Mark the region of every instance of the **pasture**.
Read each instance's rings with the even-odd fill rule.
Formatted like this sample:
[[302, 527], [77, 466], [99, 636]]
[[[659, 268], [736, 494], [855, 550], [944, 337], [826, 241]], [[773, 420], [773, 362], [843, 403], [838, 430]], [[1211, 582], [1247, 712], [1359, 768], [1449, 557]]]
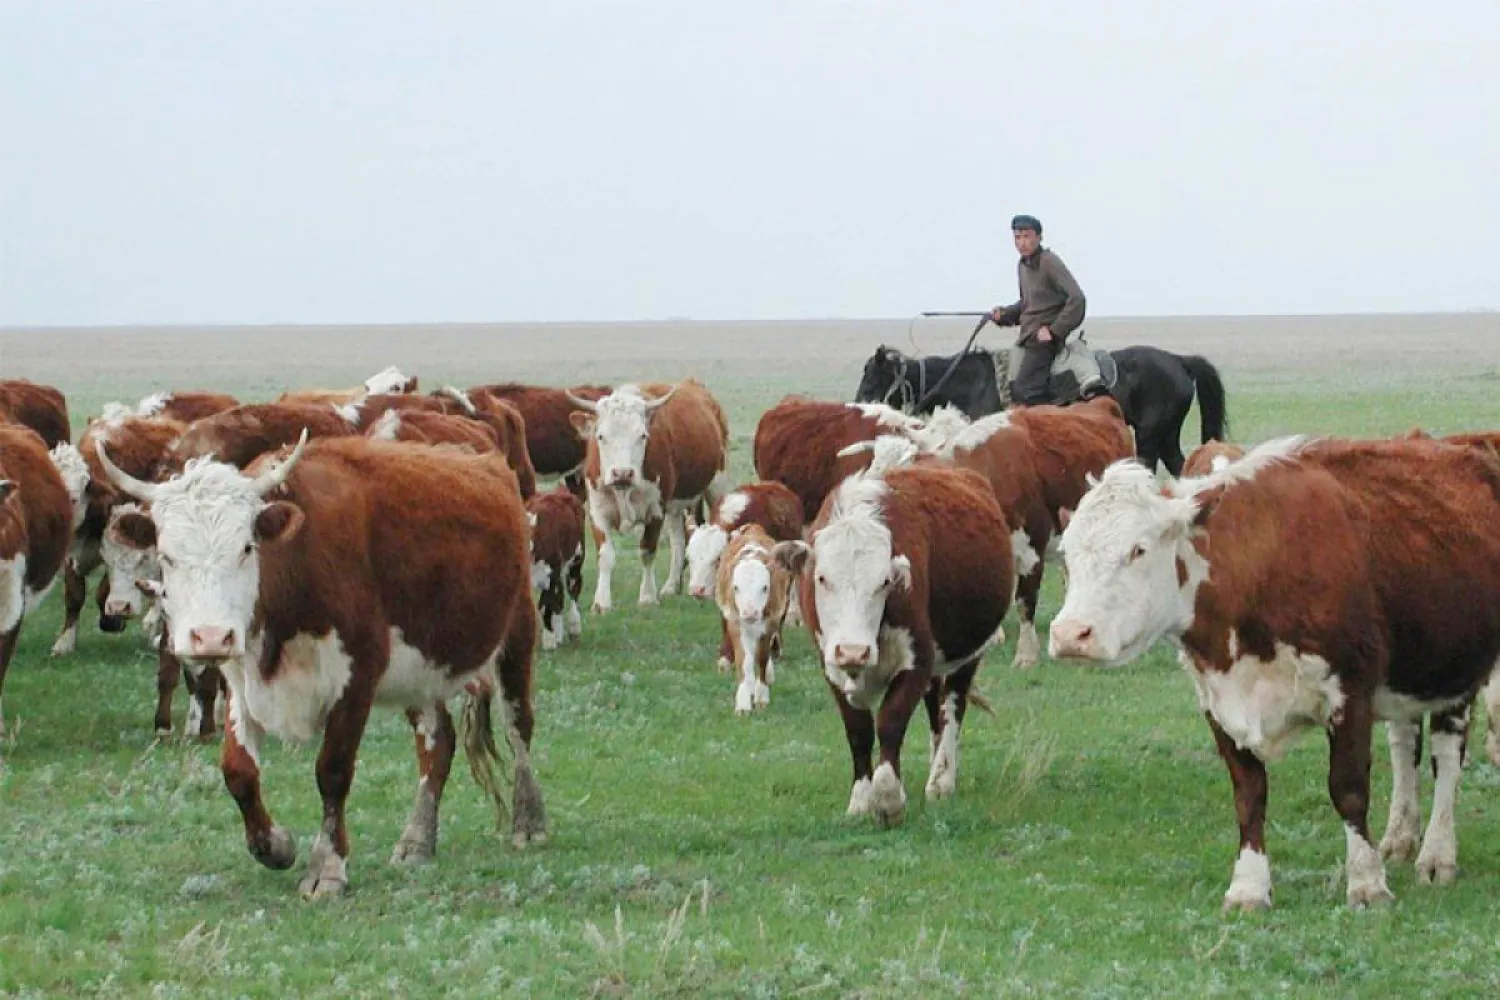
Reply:
[[[7, 683], [0, 769], [0, 996], [944, 997], [949, 996], [1476, 996], [1500, 992], [1500, 773], [1484, 759], [1481, 709], [1459, 799], [1460, 879], [1447, 889], [1419, 886], [1409, 864], [1387, 869], [1395, 905], [1359, 914], [1344, 907], [1342, 828], [1325, 792], [1327, 742], [1309, 733], [1271, 773], [1268, 837], [1277, 906], [1266, 914], [1220, 915], [1238, 841], [1229, 780], [1176, 659], [1162, 646], [1129, 668], [1106, 672], [1048, 662], [1027, 674], [1009, 669], [1015, 630], [977, 677], [995, 716], [972, 712], [963, 735], [957, 797], [934, 806], [921, 799], [928, 754], [925, 714], [916, 717], [905, 746], [906, 825], [886, 832], [845, 816], [850, 769], [841, 725], [804, 630], [792, 628], [768, 709], [744, 720], [732, 715], [733, 682], [714, 668], [718, 629], [712, 605], [678, 597], [650, 610], [633, 605], [638, 566], [631, 542], [620, 546], [613, 614], [585, 615], [583, 641], [537, 656], [535, 763], [549, 811], [550, 843], [517, 853], [461, 763], [446, 793], [437, 861], [413, 870], [386, 862], [410, 806], [416, 771], [407, 723], [390, 712], [371, 718], [350, 800], [350, 895], [340, 901], [305, 903], [295, 885], [320, 812], [312, 771], [317, 749], [268, 740], [264, 781], [268, 804], [299, 838], [299, 868], [273, 873], [251, 860], [212, 746], [152, 737], [155, 662], [134, 625], [124, 637], [100, 634], [91, 600], [72, 658], [47, 658], [60, 621], [61, 585], [26, 625]], [[390, 362], [421, 376], [422, 389], [512, 379], [554, 384], [697, 375], [730, 413], [735, 481], [748, 480], [755, 419], [787, 391], [848, 399], [865, 357], [881, 340], [908, 349], [906, 321], [463, 328], [5, 331], [0, 374], [51, 383], [67, 393], [76, 431], [105, 402], [168, 388], [213, 388], [263, 400], [288, 387], [353, 384]], [[1147, 343], [1211, 358], [1225, 376], [1233, 438], [1247, 443], [1294, 431], [1378, 436], [1420, 425], [1438, 433], [1500, 425], [1500, 316], [1091, 321], [1089, 341], [1102, 348]], [[1371, 825], [1379, 836], [1390, 794], [1384, 728], [1377, 726]], [[968, 330], [963, 323], [917, 327], [924, 350], [955, 350]], [[1057, 572], [1050, 568], [1038, 623], [1043, 631], [1062, 600]], [[1185, 448], [1197, 443], [1196, 410], [1184, 430]], [[1423, 765], [1424, 821], [1432, 779]]]

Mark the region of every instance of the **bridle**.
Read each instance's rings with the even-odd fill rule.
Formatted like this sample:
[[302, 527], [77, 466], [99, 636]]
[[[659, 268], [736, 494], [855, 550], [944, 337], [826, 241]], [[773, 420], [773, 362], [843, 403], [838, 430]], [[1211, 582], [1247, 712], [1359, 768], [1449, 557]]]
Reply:
[[[919, 362], [917, 366], [920, 388], [914, 387], [908, 378], [909, 360], [903, 353], [888, 347], [884, 353], [886, 361], [892, 361], [899, 366], [893, 377], [892, 383], [882, 399], [884, 404], [910, 414], [916, 402], [925, 393], [926, 383], [926, 366]], [[899, 396], [900, 403], [893, 402]]]

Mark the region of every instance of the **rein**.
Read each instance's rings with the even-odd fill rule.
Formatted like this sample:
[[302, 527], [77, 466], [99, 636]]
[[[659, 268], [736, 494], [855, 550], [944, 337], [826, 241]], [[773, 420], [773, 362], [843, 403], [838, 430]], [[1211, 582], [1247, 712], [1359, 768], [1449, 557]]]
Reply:
[[982, 328], [991, 320], [988, 313], [982, 315], [964, 347], [955, 357], [943, 374], [930, 390], [925, 390], [925, 365], [919, 365], [923, 378], [924, 388], [914, 408], [919, 411], [943, 386], [969, 352]]

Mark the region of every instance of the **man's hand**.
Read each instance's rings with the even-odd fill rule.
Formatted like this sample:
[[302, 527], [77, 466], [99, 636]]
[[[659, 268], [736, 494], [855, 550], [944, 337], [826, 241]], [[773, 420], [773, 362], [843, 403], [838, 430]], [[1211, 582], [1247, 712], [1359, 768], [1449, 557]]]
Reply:
[[1050, 328], [1046, 326], [1041, 326], [1036, 332], [1036, 339], [1041, 343], [1048, 343], [1052, 341], [1053, 337]]
[[1005, 307], [997, 306], [990, 311], [989, 316], [990, 320], [997, 325], [1001, 325], [1005, 314]]

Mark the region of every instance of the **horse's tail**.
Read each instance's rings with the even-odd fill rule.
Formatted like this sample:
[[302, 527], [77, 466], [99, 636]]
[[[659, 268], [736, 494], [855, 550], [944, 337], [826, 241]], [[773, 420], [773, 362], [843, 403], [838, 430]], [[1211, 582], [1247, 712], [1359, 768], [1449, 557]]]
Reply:
[[1179, 358], [1195, 384], [1200, 410], [1202, 444], [1212, 440], [1225, 440], [1228, 429], [1225, 389], [1219, 373], [1213, 364], [1201, 356], [1187, 355]]

